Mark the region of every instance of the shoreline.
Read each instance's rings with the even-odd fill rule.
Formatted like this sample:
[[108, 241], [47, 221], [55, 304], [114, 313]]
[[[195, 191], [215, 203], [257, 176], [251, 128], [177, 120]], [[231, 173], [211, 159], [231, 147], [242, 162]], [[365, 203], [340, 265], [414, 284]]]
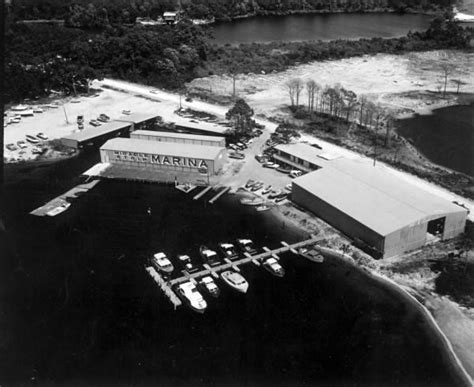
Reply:
[[[409, 286], [400, 284], [388, 276], [379, 272], [374, 268], [355, 261], [353, 257], [335, 249], [330, 244], [329, 238], [329, 247], [323, 247], [322, 255], [327, 254], [333, 259], [349, 264], [369, 278], [374, 280], [382, 286], [392, 290], [409, 302], [419, 310], [429, 324], [433, 329], [436, 335], [441, 341], [446, 354], [449, 360], [466, 386], [474, 386], [474, 375], [469, 374], [461, 359], [463, 355], [456, 352], [453, 344], [448, 337], [449, 333], [445, 333], [439, 324], [434, 315], [429, 309], [408, 290], [409, 289], [418, 294], [416, 290]], [[304, 226], [299, 222], [313, 218], [306, 211], [296, 208], [291, 204], [286, 206], [289, 214], [293, 214], [297, 211], [304, 215], [298, 220], [282, 212], [280, 208], [276, 211], [271, 212], [275, 218], [290, 222], [290, 224], [303, 232], [311, 233], [315, 231], [310, 229], [306, 226]], [[429, 301], [427, 297], [420, 295], [422, 301], [428, 303]], [[435, 293], [431, 296], [441, 300], [441, 295]], [[466, 363], [470, 359], [464, 359]]]

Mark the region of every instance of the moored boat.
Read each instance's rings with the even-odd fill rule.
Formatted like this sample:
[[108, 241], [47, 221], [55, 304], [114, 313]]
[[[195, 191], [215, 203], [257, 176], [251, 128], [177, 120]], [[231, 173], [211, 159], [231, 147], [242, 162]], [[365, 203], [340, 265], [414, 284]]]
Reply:
[[298, 251], [299, 254], [305, 258], [312, 261], [312, 262], [321, 263], [324, 261], [324, 257], [318, 252], [314, 249], [312, 250], [305, 248], [300, 248]]
[[260, 212], [264, 212], [265, 211], [270, 210], [270, 207], [264, 204], [261, 205], [256, 207], [256, 211]]
[[224, 281], [227, 284], [234, 289], [240, 292], [245, 293], [247, 292], [249, 284], [246, 280], [242, 275], [238, 273], [233, 271], [228, 270], [221, 273], [221, 277]]
[[237, 258], [238, 256], [238, 254], [236, 250], [234, 245], [229, 243], [220, 243], [219, 246], [219, 248], [224, 258], [233, 259]]
[[210, 295], [214, 297], [218, 297], [220, 294], [220, 290], [211, 276], [206, 276], [201, 279], [200, 284]]
[[240, 200], [241, 204], [246, 205], [256, 206], [260, 205], [264, 203], [264, 200], [256, 197], [257, 198], [244, 198]]
[[46, 215], [53, 217], [58, 215], [65, 211], [70, 207], [71, 203], [67, 202], [62, 203], [62, 204], [47, 212], [46, 211]]
[[160, 271], [167, 274], [171, 273], [174, 269], [174, 267], [171, 262], [166, 256], [163, 252], [159, 252], [155, 254], [154, 253], [152, 260], [153, 265]]
[[270, 257], [263, 262], [262, 266], [269, 272], [275, 276], [279, 277], [283, 277], [285, 274], [285, 272], [283, 268], [274, 257]]
[[180, 255], [178, 255], [178, 260], [181, 264], [184, 270], [185, 270], [189, 273], [192, 273], [197, 271], [198, 269], [192, 262], [190, 257], [188, 255], [184, 254]]
[[253, 244], [253, 241], [249, 239], [237, 239], [237, 243], [239, 247], [243, 253], [254, 254], [256, 253], [256, 250]]
[[177, 292], [178, 296], [196, 312], [203, 313], [207, 307], [207, 303], [202, 296], [193, 283], [189, 282], [185, 282], [177, 286]]
[[200, 254], [204, 262], [205, 263], [209, 264], [211, 266], [215, 266], [220, 264], [218, 257], [216, 252], [203, 245], [200, 248]]

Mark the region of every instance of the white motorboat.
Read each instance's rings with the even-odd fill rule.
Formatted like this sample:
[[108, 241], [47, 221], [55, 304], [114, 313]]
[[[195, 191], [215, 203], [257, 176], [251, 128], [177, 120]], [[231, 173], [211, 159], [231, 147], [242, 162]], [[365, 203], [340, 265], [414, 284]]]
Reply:
[[264, 204], [261, 205], [256, 207], [256, 211], [261, 212], [266, 211], [270, 209], [270, 207]]
[[282, 277], [286, 274], [283, 268], [278, 262], [275, 258], [271, 257], [264, 261], [262, 266], [268, 271], [272, 274], [278, 277]]
[[232, 259], [238, 257], [238, 254], [233, 244], [227, 243], [220, 243], [219, 246], [220, 251], [221, 251], [224, 258]]
[[320, 263], [324, 262], [324, 258], [318, 251], [305, 248], [300, 248], [298, 251], [299, 254], [305, 258], [313, 262]]
[[221, 273], [221, 277], [224, 281], [226, 283], [231, 287], [236, 290], [243, 293], [246, 293], [249, 285], [245, 278], [240, 274], [236, 272], [228, 270]]
[[193, 283], [189, 282], [185, 282], [177, 286], [177, 293], [185, 303], [186, 303], [194, 310], [199, 313], [203, 313], [207, 307], [207, 304], [200, 292], [197, 289]]
[[203, 245], [200, 248], [200, 253], [202, 258], [204, 262], [212, 266], [216, 266], [220, 263], [216, 252]]
[[200, 284], [210, 295], [214, 297], [218, 297], [220, 294], [220, 290], [211, 276], [206, 276], [201, 279]]
[[152, 261], [153, 265], [160, 271], [166, 273], [171, 273], [174, 269], [174, 267], [171, 262], [163, 252], [159, 252], [153, 255]]
[[256, 197], [256, 198], [251, 199], [249, 198], [244, 198], [240, 200], [241, 204], [246, 205], [256, 206], [260, 205], [264, 203], [264, 200]]
[[71, 203], [67, 202], [63, 202], [62, 204], [47, 212], [46, 215], [53, 217], [58, 215], [65, 211], [70, 207]]
[[183, 255], [178, 255], [178, 259], [182, 266], [184, 270], [185, 270], [189, 273], [192, 273], [198, 270], [198, 267], [194, 265], [193, 264], [190, 257], [188, 255], [182, 254]]
[[239, 239], [238, 238], [237, 243], [239, 247], [242, 251], [243, 253], [247, 253], [252, 254], [256, 253], [256, 249], [254, 248], [253, 241], [249, 239]]

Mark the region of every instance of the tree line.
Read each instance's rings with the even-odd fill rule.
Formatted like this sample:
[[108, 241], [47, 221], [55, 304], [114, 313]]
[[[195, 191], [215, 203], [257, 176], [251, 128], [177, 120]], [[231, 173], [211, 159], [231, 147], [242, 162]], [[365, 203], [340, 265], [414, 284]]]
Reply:
[[196, 69], [206, 58], [208, 35], [206, 31], [188, 22], [184, 22], [174, 27], [164, 26], [158, 28], [124, 27], [107, 29], [98, 33], [91, 33], [78, 29], [73, 29], [52, 25], [36, 25], [12, 24], [5, 35], [4, 84], [4, 103], [33, 97], [47, 95], [53, 90], [57, 90], [74, 93], [87, 91], [91, 80], [107, 76], [171, 88], [176, 88], [196, 76]]
[[110, 24], [133, 23], [137, 17], [150, 17], [155, 19], [165, 11], [181, 9], [191, 18], [205, 18], [214, 17], [218, 20], [226, 20], [247, 15], [284, 14], [295, 12], [336, 12], [392, 11], [406, 12], [411, 11], [433, 11], [439, 9], [444, 9], [454, 4], [454, 0], [309, 0], [302, 1], [288, 0], [155, 0], [49, 0], [14, 0], [9, 8], [14, 20], [37, 19], [65, 19], [73, 25], [79, 21], [86, 28], [99, 25], [104, 26]]

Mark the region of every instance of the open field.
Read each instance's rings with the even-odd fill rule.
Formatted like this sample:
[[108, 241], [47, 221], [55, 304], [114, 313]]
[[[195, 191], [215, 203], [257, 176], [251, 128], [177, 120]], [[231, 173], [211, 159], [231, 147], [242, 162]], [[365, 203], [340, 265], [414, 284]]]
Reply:
[[[285, 84], [289, 79], [298, 78], [305, 80], [312, 79], [322, 86], [332, 86], [339, 84], [359, 95], [365, 95], [375, 102], [379, 102], [400, 113], [414, 111], [423, 112], [426, 107], [442, 106], [453, 102], [449, 100], [443, 100], [435, 95], [428, 98], [426, 92], [434, 93], [442, 83], [442, 72], [439, 67], [442, 60], [448, 60], [458, 69], [450, 75], [450, 79], [458, 78], [467, 83], [461, 87], [461, 92], [474, 92], [474, 79], [471, 74], [474, 61], [474, 53], [455, 51], [432, 51], [428, 52], [394, 55], [382, 54], [331, 61], [315, 62], [294, 67], [284, 72], [267, 74], [242, 74], [237, 76], [236, 87], [238, 96], [243, 97], [254, 109], [257, 114], [262, 114], [268, 117], [282, 114], [282, 109], [289, 105], [289, 96]], [[213, 94], [227, 96], [232, 95], [232, 78], [228, 76], [212, 76], [193, 80], [188, 86], [188, 89], [212, 90]], [[454, 84], [448, 83], [448, 91], [455, 91]], [[301, 98], [302, 104], [306, 104], [306, 96], [304, 91]]]

